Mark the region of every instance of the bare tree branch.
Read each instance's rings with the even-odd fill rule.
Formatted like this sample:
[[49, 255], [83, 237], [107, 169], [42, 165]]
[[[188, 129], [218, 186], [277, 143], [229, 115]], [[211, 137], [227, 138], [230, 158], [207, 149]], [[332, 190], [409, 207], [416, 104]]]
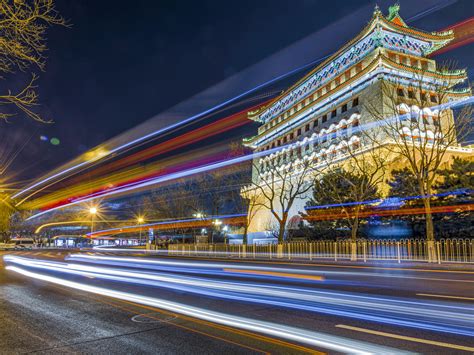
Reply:
[[0, 93], [0, 106], [9, 106], [13, 108], [0, 111], [0, 119], [7, 119], [17, 114], [17, 110], [22, 112], [32, 119], [44, 123], [48, 123], [52, 120], [42, 118], [39, 114], [32, 110], [38, 103], [38, 95], [34, 84], [37, 77], [34, 70], [44, 71], [45, 67], [47, 46], [46, 41], [46, 30], [53, 25], [67, 26], [66, 22], [55, 9], [53, 0], [0, 0], [0, 79], [5, 80], [19, 71], [30, 74], [31, 79], [23, 88], [16, 92], [11, 89], [6, 89], [4, 93]]

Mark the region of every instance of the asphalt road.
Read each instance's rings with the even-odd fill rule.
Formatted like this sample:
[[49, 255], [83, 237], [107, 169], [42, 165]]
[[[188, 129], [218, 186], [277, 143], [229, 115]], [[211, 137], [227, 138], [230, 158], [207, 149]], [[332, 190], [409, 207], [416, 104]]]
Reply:
[[[220, 354], [249, 353], [297, 353], [302, 352], [343, 353], [357, 350], [380, 353], [395, 353], [408, 352], [437, 354], [474, 353], [474, 268], [427, 270], [427, 265], [421, 267], [313, 264], [300, 264], [280, 262], [250, 262], [177, 258], [106, 252], [69, 255], [66, 251], [0, 252], [0, 256], [16, 256], [22, 259], [0, 258], [0, 353], [55, 353], [120, 354], [141, 353]], [[16, 269], [4, 270], [7, 265]], [[66, 266], [65, 259], [74, 267]]]

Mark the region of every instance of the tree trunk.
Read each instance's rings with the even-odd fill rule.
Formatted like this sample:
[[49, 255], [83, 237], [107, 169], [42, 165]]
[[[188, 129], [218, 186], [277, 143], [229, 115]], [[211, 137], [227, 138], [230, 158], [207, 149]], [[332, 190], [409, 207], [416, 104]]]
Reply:
[[427, 254], [429, 262], [437, 262], [437, 254], [435, 248], [434, 226], [433, 221], [431, 210], [431, 202], [429, 197], [423, 198], [423, 200], [425, 211], [426, 232], [427, 246]]
[[244, 227], [244, 232], [242, 242], [243, 245], [247, 245], [248, 241], [248, 225], [247, 223]]
[[356, 206], [355, 211], [355, 215], [351, 230], [351, 256], [350, 260], [352, 261], [356, 261], [357, 259], [357, 243], [356, 245], [359, 222], [359, 210], [360, 210], [359, 206]]
[[357, 239], [357, 235], [358, 231], [359, 223], [358, 211], [356, 211], [356, 216], [355, 216], [351, 230], [351, 242], [355, 243]]
[[279, 226], [278, 243], [280, 244], [284, 242], [284, 237], [286, 225], [287, 218], [287, 214], [285, 213], [284, 212], [283, 217], [279, 222]]

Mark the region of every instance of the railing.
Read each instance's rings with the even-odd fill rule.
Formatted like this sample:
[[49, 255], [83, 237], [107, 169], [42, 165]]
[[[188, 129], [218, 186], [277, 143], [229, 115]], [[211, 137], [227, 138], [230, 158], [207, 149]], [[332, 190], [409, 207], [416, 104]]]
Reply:
[[168, 246], [168, 255], [211, 257], [225, 257], [253, 259], [262, 258], [270, 259], [274, 258], [285, 259], [311, 260], [315, 259], [346, 260], [359, 260], [363, 261], [374, 260], [409, 261], [432, 261], [440, 263], [452, 262], [465, 263], [474, 263], [474, 239], [442, 239], [434, 243], [434, 255], [429, 256], [428, 249], [428, 241], [421, 239], [403, 239], [399, 240], [357, 240], [355, 244], [355, 251], [351, 240], [302, 242], [291, 242], [280, 244], [251, 244], [247, 245], [227, 244], [173, 244]]

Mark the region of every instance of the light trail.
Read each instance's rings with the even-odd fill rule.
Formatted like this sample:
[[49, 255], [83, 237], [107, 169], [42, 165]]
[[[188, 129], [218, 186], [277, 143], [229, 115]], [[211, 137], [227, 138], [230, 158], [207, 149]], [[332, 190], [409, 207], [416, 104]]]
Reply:
[[167, 220], [158, 222], [143, 224], [139, 224], [130, 226], [126, 226], [104, 230], [96, 231], [92, 233], [87, 233], [87, 236], [93, 237], [108, 234], [115, 234], [133, 232], [141, 230], [144, 228], [165, 229], [170, 229], [175, 228], [177, 224], [181, 227], [207, 227], [212, 226], [213, 219], [226, 220], [226, 224], [234, 224], [243, 223], [242, 218], [246, 218], [246, 214], [233, 214], [231, 215], [210, 216], [202, 218], [194, 218], [175, 220]]
[[209, 164], [226, 159], [231, 155], [229, 147], [224, 144], [211, 144], [204, 148], [200, 148], [191, 152], [175, 154], [171, 157], [165, 157], [151, 163], [147, 164], [138, 163], [121, 170], [113, 171], [106, 175], [101, 176], [91, 181], [67, 187], [38, 198], [30, 202], [24, 203], [23, 207], [34, 211], [39, 208], [46, 210], [55, 207], [63, 205], [86, 196], [99, 195], [113, 188], [116, 190], [127, 184], [131, 185], [157, 178], [171, 173]]
[[382, 203], [391, 199], [397, 199], [401, 201], [413, 200], [426, 198], [439, 197], [444, 197], [454, 195], [470, 194], [474, 192], [474, 191], [468, 188], [463, 189], [458, 189], [456, 190], [428, 195], [417, 195], [409, 196], [405, 197], [391, 196], [384, 198], [362, 201], [357, 201], [344, 203], [330, 204], [322, 205], [318, 205], [303, 207], [307, 210], [324, 209], [329, 208], [350, 206], [363, 205], [375, 204]]
[[189, 277], [176, 274], [141, 272], [131, 269], [115, 269], [78, 264], [69, 264], [16, 257], [5, 257], [6, 262], [27, 267], [97, 279], [164, 288], [211, 297], [264, 304], [270, 304], [275, 306], [320, 313], [400, 326], [468, 336], [474, 336], [472, 329], [474, 322], [469, 314], [470, 307], [446, 305], [440, 305], [430, 302], [410, 301], [393, 298], [358, 295], [353, 293], [322, 291], [299, 287], [292, 287], [235, 281], [231, 282], [205, 279], [200, 277]]
[[398, 350], [386, 347], [313, 331], [262, 321], [232, 315], [191, 306], [171, 301], [124, 292], [102, 287], [93, 286], [78, 282], [71, 281], [60, 278], [29, 271], [20, 267], [8, 265], [6, 269], [31, 278], [83, 291], [158, 308], [215, 323], [259, 333], [279, 338], [345, 353], [364, 354], [384, 353], [387, 354], [403, 353]]
[[[103, 193], [82, 198], [78, 200], [40, 212], [27, 218], [28, 221], [50, 212], [59, 209], [90, 201], [100, 197], [102, 198], [158, 184], [163, 182], [191, 176], [196, 174], [218, 169], [236, 164], [270, 155], [286, 148], [291, 144], [286, 145], [238, 157], [178, 172], [141, 182], [136, 182], [132, 184], [123, 185], [118, 188], [112, 188]], [[372, 129], [389, 124], [397, 120], [408, 120], [411, 116], [410, 112], [406, 114], [388, 118], [383, 120], [375, 121], [360, 125], [352, 129], [353, 133]], [[456, 108], [474, 103], [474, 96], [469, 97], [458, 101], [453, 101], [431, 107], [434, 110], [442, 110], [450, 108]], [[321, 137], [315, 137], [306, 141], [303, 145], [307, 145], [312, 143]]]
[[[380, 217], [385, 216], [408, 215], [419, 215], [426, 214], [426, 209], [423, 207], [417, 207], [413, 208], [382, 209], [356, 212], [359, 218], [364, 218], [372, 216], [378, 216]], [[443, 213], [459, 213], [474, 210], [474, 204], [464, 204], [441, 206], [432, 206], [430, 212], [434, 214]], [[305, 219], [310, 220], [327, 220], [344, 219], [349, 216], [354, 217], [356, 214], [351, 211], [347, 212], [337, 212], [329, 213], [326, 210], [322, 213], [305, 216]], [[308, 210], [312, 212], [316, 210]]]
[[[43, 224], [38, 227], [37, 228], [34, 233], [37, 234], [41, 232], [41, 230], [47, 227], [54, 226], [62, 225], [75, 224], [90, 224], [92, 223], [91, 218], [87, 220], [63, 221], [57, 222], [51, 222]], [[93, 222], [108, 223], [118, 223], [131, 222], [136, 220], [98, 220], [100, 221], [95, 221]]]
[[[105, 265], [121, 266], [126, 267], [131, 265], [135, 268], [157, 270], [204, 275], [209, 275], [232, 276], [232, 273], [226, 273], [221, 270], [231, 267], [241, 269], [282, 272], [311, 275], [341, 275], [349, 277], [362, 276], [370, 278], [397, 278], [430, 281], [437, 281], [463, 283], [474, 283], [474, 280], [467, 280], [447, 278], [432, 278], [413, 276], [409, 276], [401, 274], [390, 274], [374, 272], [334, 271], [314, 271], [310, 269], [275, 267], [267, 267], [243, 265], [240, 259], [232, 262], [211, 263], [196, 259], [192, 261], [160, 260], [144, 258], [134, 258], [110, 256], [104, 256], [101, 254], [90, 255], [84, 254], [71, 254], [64, 259], [68, 260]], [[454, 271], [425, 269], [407, 269], [410, 271], [437, 273], [449, 273], [472, 274], [474, 272], [464, 271]], [[408, 270], [405, 268], [356, 266], [349, 266], [350, 269], [370, 269], [398, 271]], [[167, 254], [168, 250], [146, 251], [150, 254], [155, 253], [181, 257], [180, 251]], [[341, 268], [347, 268], [348, 266], [338, 265], [330, 265], [330, 267]], [[263, 278], [254, 274], [246, 275], [257, 278]], [[323, 265], [311, 263], [310, 266], [329, 266]], [[265, 262], [255, 260], [254, 262], [261, 264]], [[285, 261], [283, 265], [294, 264]], [[282, 255], [286, 258], [288, 255], [284, 252]], [[198, 251], [199, 257], [204, 252]], [[309, 264], [298, 264], [305, 267]], [[208, 253], [215, 256], [215, 253]], [[256, 252], [256, 256], [261, 255]], [[236, 253], [232, 255], [239, 256]]]
[[[244, 97], [268, 86], [276, 82], [303, 70], [329, 57], [331, 55], [327, 55], [302, 66], [257, 86], [247, 91], [209, 109], [181, 121], [148, 134], [119, 146], [107, 152], [107, 156], [120, 151], [133, 145], [144, 141], [148, 139], [187, 124], [203, 116], [225, 107], [227, 105], [231, 104]], [[105, 156], [101, 156], [91, 161], [85, 161], [61, 171], [33, 184], [13, 195], [12, 198], [17, 198], [34, 188], [62, 175], [82, 167], [92, 162], [102, 159]]]
[[[210, 161], [202, 161], [197, 164], [202, 157], [192, 157], [197, 154], [204, 156], [209, 155], [207, 151], [199, 151], [189, 154], [179, 154], [151, 164], [147, 164], [145, 170], [141, 163], [157, 156], [174, 151], [211, 137], [245, 125], [251, 122], [247, 117], [247, 110], [253, 110], [258, 106], [253, 106], [198, 128], [139, 151], [115, 161], [107, 162], [91, 171], [88, 175], [90, 182], [86, 184], [80, 184], [82, 177], [78, 175], [68, 180], [68, 184], [76, 186], [72, 188], [66, 187], [52, 194], [52, 202], [48, 202], [50, 194], [26, 204], [24, 207], [28, 209], [46, 209], [70, 202], [69, 196], [73, 195], [75, 200], [87, 194], [100, 193], [112, 186], [120, 186], [125, 183], [153, 178], [163, 174], [159, 172], [165, 170], [166, 165], [171, 167], [171, 171], [178, 169], [182, 170], [191, 166], [204, 165]], [[180, 166], [176, 163], [174, 169], [171, 162], [187, 160], [189, 166]], [[22, 204], [34, 194], [30, 194], [22, 200], [16, 204]], [[223, 159], [215, 154], [211, 162]], [[227, 147], [222, 146], [220, 150], [230, 151]], [[42, 190], [40, 189], [34, 192], [36, 193]], [[103, 173], [107, 174], [100, 177]]]
[[[187, 228], [210, 227], [214, 219], [233, 219], [226, 224], [239, 224], [245, 222], [246, 214], [233, 214], [235, 215], [212, 216], [204, 218], [194, 218], [175, 220], [169, 220], [152, 223], [127, 226], [103, 230], [98, 230], [92, 233], [87, 233], [87, 236], [92, 237], [113, 234], [113, 235], [143, 230], [143, 228], [151, 228], [164, 230], [176, 228], [176, 226]], [[409, 214], [422, 214], [426, 211], [421, 208], [408, 209], [394, 209], [363, 211], [359, 212], [359, 216], [386, 215]], [[337, 204], [333, 204], [305, 207], [305, 210], [311, 211], [339, 207], [380, 203], [387, 199], [377, 199], [359, 202], [352, 202]], [[432, 213], [442, 213], [471, 210], [473, 206], [472, 204], [463, 204], [465, 205], [443, 206], [434, 206]], [[348, 217], [344, 213], [340, 212], [328, 213], [324, 210], [324, 215], [309, 215], [306, 219], [310, 220], [333, 219]], [[429, 195], [431, 197], [439, 197], [469, 193], [473, 191], [466, 188], [453, 191]], [[410, 196], [399, 199], [403, 200], [422, 199], [424, 196], [419, 195], [417, 196]], [[53, 224], [59, 224], [62, 222], [53, 222]]]
[[444, 31], [452, 30], [455, 36], [454, 40], [447, 45], [432, 53], [430, 57], [445, 53], [460, 47], [470, 44], [474, 41], [474, 17], [471, 17], [463, 21], [457, 23], [448, 27], [443, 30]]

